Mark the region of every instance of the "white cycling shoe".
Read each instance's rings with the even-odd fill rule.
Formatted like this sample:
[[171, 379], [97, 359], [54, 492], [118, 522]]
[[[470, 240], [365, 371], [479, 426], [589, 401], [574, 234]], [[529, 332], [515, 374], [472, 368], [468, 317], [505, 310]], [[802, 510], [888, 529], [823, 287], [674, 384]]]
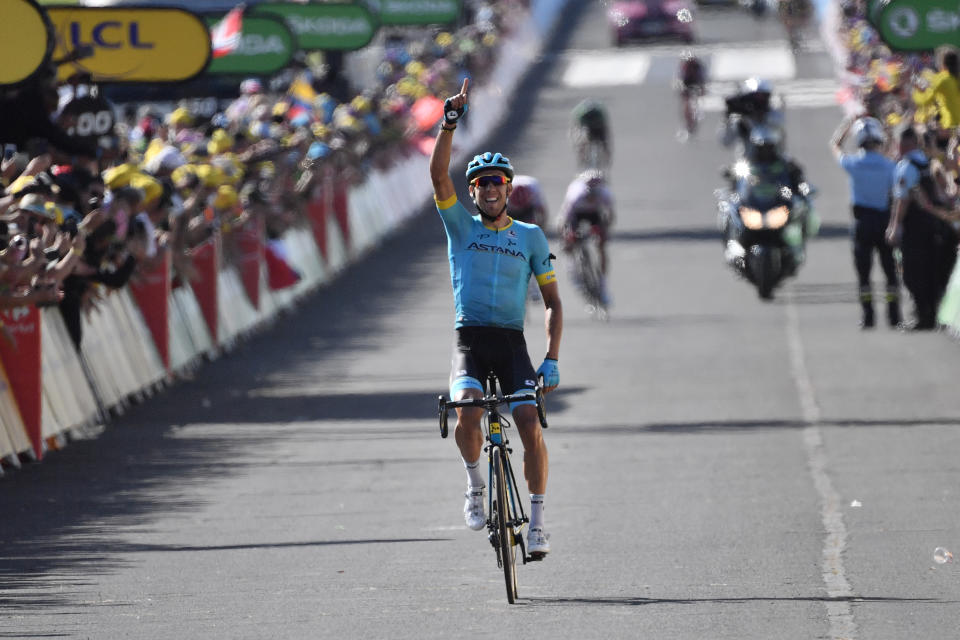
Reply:
[[465, 522], [467, 527], [473, 530], [482, 530], [486, 524], [486, 519], [484, 511], [484, 487], [469, 487], [465, 495], [464, 516]]
[[542, 527], [530, 528], [527, 537], [527, 543], [526, 547], [529, 555], [539, 559], [547, 555], [550, 551], [549, 536]]

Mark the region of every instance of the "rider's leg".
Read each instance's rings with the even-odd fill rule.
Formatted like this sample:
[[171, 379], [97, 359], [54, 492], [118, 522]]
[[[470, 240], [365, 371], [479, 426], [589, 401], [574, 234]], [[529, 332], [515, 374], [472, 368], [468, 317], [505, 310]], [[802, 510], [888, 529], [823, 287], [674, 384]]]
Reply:
[[543, 438], [536, 407], [532, 405], [518, 405], [513, 412], [514, 419], [524, 448], [524, 473], [530, 494], [544, 494], [546, 489], [548, 470], [548, 458], [547, 449]]
[[[481, 428], [481, 420], [484, 412], [481, 408], [466, 407], [457, 409], [457, 424], [455, 428], [455, 440], [465, 464], [471, 464], [480, 459], [483, 445], [483, 436]], [[469, 388], [460, 390], [456, 395], [455, 400], [462, 400], [470, 398], [483, 398], [483, 393], [476, 389]], [[470, 485], [477, 486], [474, 482], [472, 477]]]

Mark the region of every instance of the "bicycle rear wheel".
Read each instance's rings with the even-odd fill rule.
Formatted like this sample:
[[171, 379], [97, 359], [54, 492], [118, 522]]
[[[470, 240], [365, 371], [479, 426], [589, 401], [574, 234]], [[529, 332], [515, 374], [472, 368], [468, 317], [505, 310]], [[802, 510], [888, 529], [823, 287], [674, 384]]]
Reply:
[[516, 556], [516, 543], [514, 539], [514, 529], [510, 521], [510, 511], [508, 499], [507, 482], [502, 450], [498, 447], [494, 447], [492, 453], [494, 491], [496, 497], [493, 515], [496, 519], [496, 525], [500, 549], [501, 563], [504, 572], [508, 603], [515, 604], [517, 597]]
[[603, 306], [602, 301], [602, 276], [600, 272], [598, 249], [595, 245], [596, 241], [588, 235], [579, 240], [581, 244], [577, 256], [577, 266], [584, 296], [588, 304], [598, 308]]

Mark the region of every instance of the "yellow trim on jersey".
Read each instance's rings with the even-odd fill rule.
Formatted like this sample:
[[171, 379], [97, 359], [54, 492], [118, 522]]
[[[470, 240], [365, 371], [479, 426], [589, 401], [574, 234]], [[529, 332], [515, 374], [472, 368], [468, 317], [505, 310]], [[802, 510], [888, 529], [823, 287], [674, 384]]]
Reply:
[[434, 197], [437, 207], [442, 210], [447, 209], [453, 206], [458, 200], [456, 194], [443, 201], [438, 200], [435, 193]]
[[484, 222], [484, 227], [490, 230], [499, 232], [508, 229], [515, 222], [509, 215], [508, 217], [509, 223], [503, 227], [496, 227], [488, 225]]
[[543, 286], [552, 282], [556, 282], [557, 280], [555, 270], [550, 271], [536, 276], [537, 281], [539, 286]]

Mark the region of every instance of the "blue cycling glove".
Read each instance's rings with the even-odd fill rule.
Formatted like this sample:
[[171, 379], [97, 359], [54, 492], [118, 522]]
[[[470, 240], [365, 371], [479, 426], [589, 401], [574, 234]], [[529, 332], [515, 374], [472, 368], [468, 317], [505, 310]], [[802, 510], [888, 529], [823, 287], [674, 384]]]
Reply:
[[447, 125], [455, 125], [458, 121], [466, 112], [468, 108], [466, 104], [457, 109], [452, 106], [452, 98], [447, 98], [444, 103], [444, 120]]
[[559, 385], [559, 376], [558, 361], [550, 358], [545, 358], [543, 362], [537, 371], [537, 375], [543, 377], [543, 387], [553, 387]]

